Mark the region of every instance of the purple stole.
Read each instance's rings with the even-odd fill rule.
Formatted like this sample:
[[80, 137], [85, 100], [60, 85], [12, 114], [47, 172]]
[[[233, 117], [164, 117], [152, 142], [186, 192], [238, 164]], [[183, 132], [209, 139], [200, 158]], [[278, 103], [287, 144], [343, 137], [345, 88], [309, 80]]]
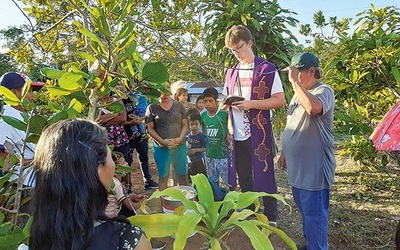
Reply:
[[[263, 110], [251, 109], [250, 113], [251, 151], [253, 152], [251, 156], [251, 165], [253, 169], [254, 185], [254, 191], [263, 191], [269, 193], [276, 193], [277, 189], [274, 174], [274, 170], [272, 152], [272, 138], [271, 134], [272, 130], [269, 110]], [[253, 76], [251, 90], [251, 100], [258, 100], [270, 98], [271, 94], [271, 90], [276, 70], [276, 66], [269, 62], [259, 57], [255, 57], [254, 62], [255, 67], [253, 71]], [[230, 127], [228, 135], [228, 182], [234, 187], [236, 187], [236, 174], [235, 151], [233, 137], [233, 131]], [[238, 70], [232, 69], [228, 69], [225, 84], [228, 88], [229, 94], [233, 94], [238, 75]], [[232, 127], [233, 116], [230, 109], [228, 125]], [[237, 63], [234, 68], [238, 67]]]

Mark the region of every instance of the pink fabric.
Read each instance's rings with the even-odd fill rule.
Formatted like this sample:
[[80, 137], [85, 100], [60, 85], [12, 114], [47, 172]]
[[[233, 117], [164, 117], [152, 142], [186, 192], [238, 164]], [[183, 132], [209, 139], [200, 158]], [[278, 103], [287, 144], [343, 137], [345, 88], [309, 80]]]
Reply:
[[386, 114], [378, 125], [377, 127], [371, 135], [370, 138], [374, 144], [376, 150], [396, 151], [400, 151], [400, 101], [394, 105]]

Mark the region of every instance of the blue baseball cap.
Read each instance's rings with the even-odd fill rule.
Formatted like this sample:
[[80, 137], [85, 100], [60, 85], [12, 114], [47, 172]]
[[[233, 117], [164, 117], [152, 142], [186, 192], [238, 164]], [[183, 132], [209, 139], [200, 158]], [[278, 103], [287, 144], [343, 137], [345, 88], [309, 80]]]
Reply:
[[22, 87], [29, 81], [31, 82], [31, 86], [33, 91], [37, 91], [38, 90], [44, 86], [44, 82], [32, 82], [25, 74], [13, 72], [7, 72], [0, 77], [0, 85], [5, 87], [11, 90], [14, 89], [18, 89]]

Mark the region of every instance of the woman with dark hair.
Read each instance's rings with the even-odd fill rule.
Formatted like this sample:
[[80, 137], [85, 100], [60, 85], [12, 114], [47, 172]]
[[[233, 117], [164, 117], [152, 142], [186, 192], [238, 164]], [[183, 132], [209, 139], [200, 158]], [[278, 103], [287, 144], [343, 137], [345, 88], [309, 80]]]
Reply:
[[[154, 159], [158, 168], [159, 182], [159, 190], [161, 191], [167, 188], [171, 162], [176, 174], [180, 185], [188, 185], [187, 172], [188, 174], [187, 157], [187, 148], [185, 143], [185, 139], [188, 127], [186, 113], [184, 106], [179, 102], [172, 99], [169, 93], [162, 92], [159, 101], [160, 99], [160, 104], [152, 104], [147, 107], [145, 120], [148, 127], [148, 133], [153, 137], [154, 143]], [[168, 83], [166, 87], [169, 91], [170, 86]]]
[[64, 120], [49, 126], [43, 133], [38, 142], [35, 155], [35, 167], [37, 175], [37, 182], [33, 200], [34, 206], [33, 219], [31, 227], [30, 249], [151, 249], [150, 245], [140, 228], [128, 223], [108, 220], [104, 213], [112, 178], [114, 174], [115, 166], [110, 150], [107, 146], [107, 134], [101, 127], [92, 122], [84, 120]]

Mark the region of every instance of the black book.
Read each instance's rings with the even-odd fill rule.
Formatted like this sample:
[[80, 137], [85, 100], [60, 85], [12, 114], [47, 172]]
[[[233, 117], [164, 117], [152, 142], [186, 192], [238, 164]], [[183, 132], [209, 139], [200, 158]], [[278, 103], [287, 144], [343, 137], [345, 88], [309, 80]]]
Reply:
[[232, 105], [233, 102], [241, 101], [245, 100], [245, 98], [240, 96], [234, 95], [229, 95], [225, 97], [222, 102], [225, 105]]

